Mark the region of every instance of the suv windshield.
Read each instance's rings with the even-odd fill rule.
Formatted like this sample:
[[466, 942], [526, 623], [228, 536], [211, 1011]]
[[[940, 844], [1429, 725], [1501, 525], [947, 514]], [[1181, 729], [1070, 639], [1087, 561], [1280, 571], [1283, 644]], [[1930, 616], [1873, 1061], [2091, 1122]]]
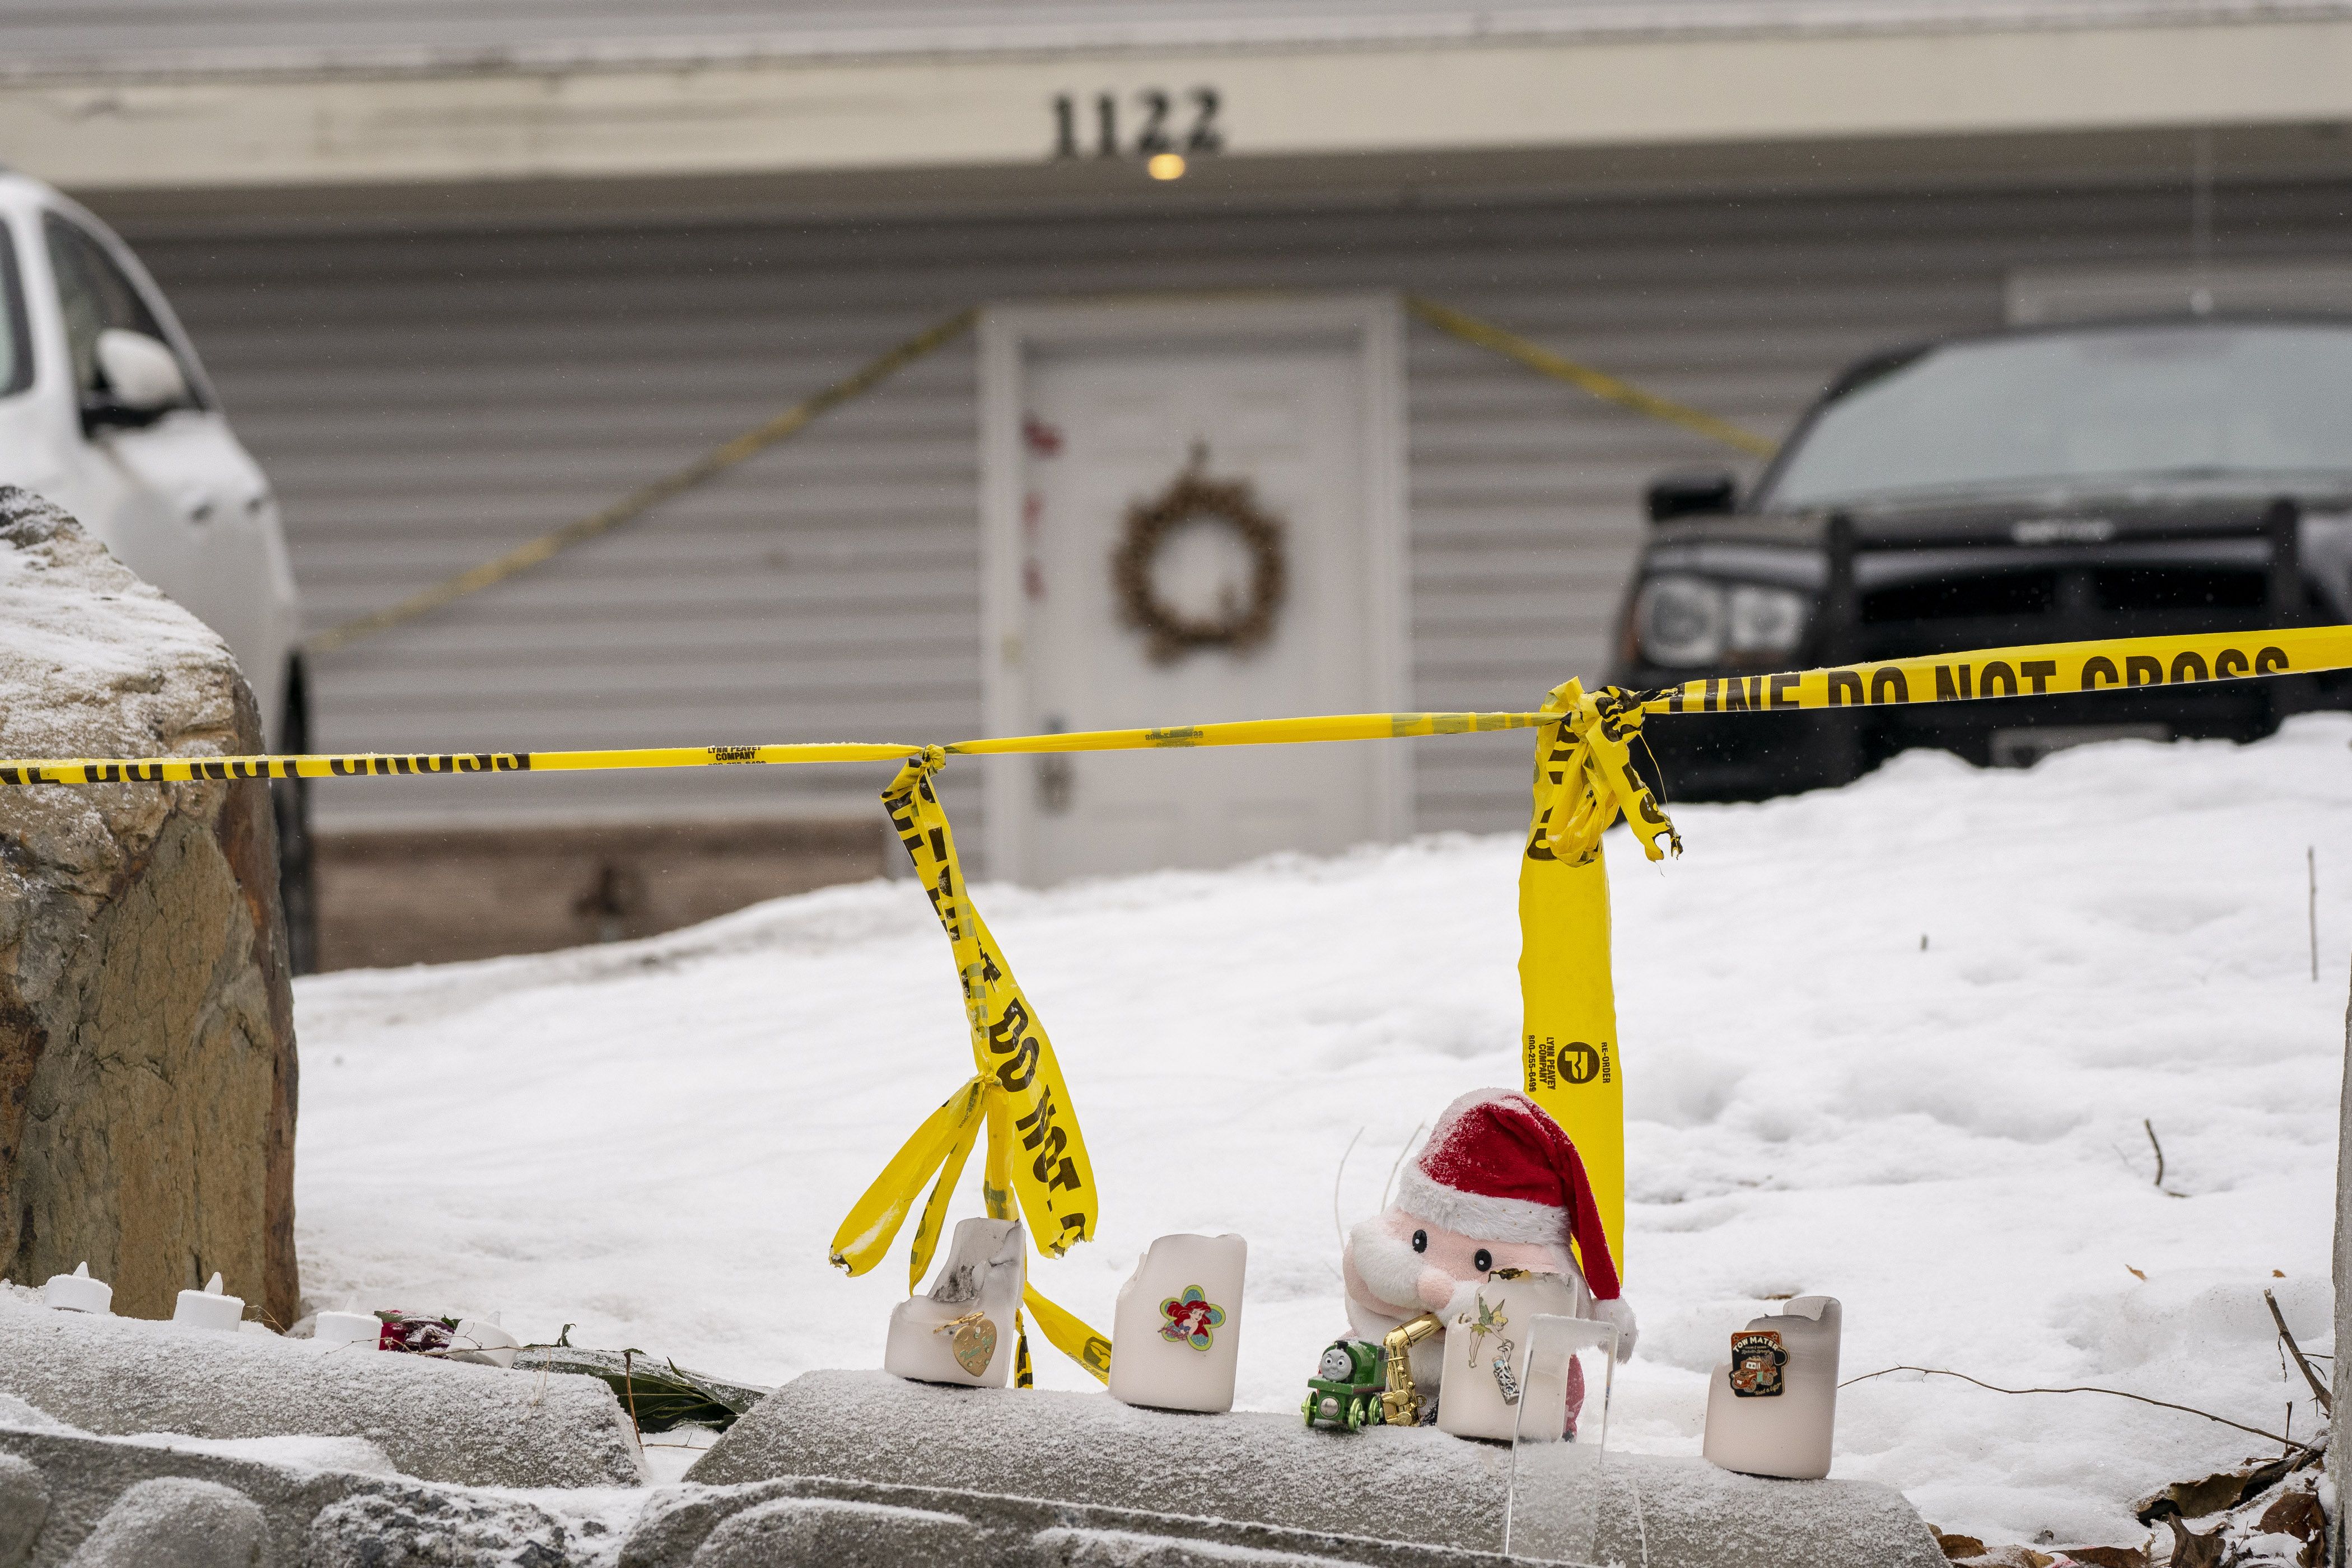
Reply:
[[1925, 500], [1954, 490], [2025, 489], [2074, 491], [2131, 488], [2157, 481], [2287, 486], [2352, 479], [2352, 322], [2250, 326], [2186, 324], [2118, 327], [1971, 341], [1941, 345], [1858, 384], [1822, 405], [1757, 499], [1760, 510], [1791, 510], [1865, 500]]

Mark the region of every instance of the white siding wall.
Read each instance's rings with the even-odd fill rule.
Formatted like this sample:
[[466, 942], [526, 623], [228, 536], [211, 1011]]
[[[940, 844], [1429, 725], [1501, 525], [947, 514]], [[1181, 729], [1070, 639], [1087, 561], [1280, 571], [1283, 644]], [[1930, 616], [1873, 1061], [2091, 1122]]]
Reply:
[[[1775, 437], [1843, 363], [1890, 342], [1999, 323], [2011, 268], [2178, 258], [2187, 243], [2188, 200], [2179, 190], [1631, 200], [985, 221], [403, 232], [226, 238], [131, 235], [189, 323], [240, 432], [278, 486], [313, 626], [361, 614], [577, 515], [760, 419], [950, 310], [975, 302], [1130, 289], [1259, 288], [1419, 290]], [[831, 738], [958, 739], [979, 730], [975, 363], [967, 342], [656, 518], [430, 620], [321, 660], [314, 672], [319, 743], [334, 749], [524, 748]], [[1614, 410], [1415, 325], [1408, 363], [1415, 702], [1434, 709], [1532, 706], [1554, 681], [1601, 671], [1614, 605], [1639, 537], [1639, 486], [1655, 469], [1727, 457], [1702, 440]], [[328, 825], [867, 811], [887, 769], [341, 784], [319, 792]], [[1525, 812], [1522, 737], [1413, 742], [1420, 826], [1502, 828]], [[2219, 237], [2223, 256], [2342, 257], [2352, 238], [2340, 188], [2223, 190]], [[976, 842], [977, 790], [950, 796]]]

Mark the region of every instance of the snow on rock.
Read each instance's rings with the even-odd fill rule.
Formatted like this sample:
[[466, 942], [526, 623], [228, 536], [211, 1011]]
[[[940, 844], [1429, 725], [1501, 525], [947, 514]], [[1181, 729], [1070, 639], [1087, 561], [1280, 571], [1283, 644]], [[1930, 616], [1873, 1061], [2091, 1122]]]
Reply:
[[[1695, 1456], [1707, 1371], [1770, 1298], [1823, 1292], [1845, 1304], [1845, 1376], [1903, 1363], [1955, 1370], [2008, 1387], [2096, 1384], [2200, 1407], [2267, 1430], [2315, 1428], [2299, 1376], [2281, 1365], [2261, 1291], [2271, 1287], [2307, 1350], [2331, 1349], [2328, 1268], [2347, 940], [2352, 937], [2352, 720], [2305, 717], [2263, 744], [2116, 742], [2060, 753], [2028, 772], [1979, 772], [1937, 753], [1910, 753], [1853, 786], [1763, 805], [1680, 807], [1686, 857], [1659, 868], [1612, 838], [1616, 968], [1629, 1118], [1627, 1289], [1645, 1331], [1616, 1386], [1612, 1446]], [[296, 992], [308, 1058], [299, 1169], [305, 1283], [315, 1301], [490, 1312], [527, 1337], [645, 1349], [721, 1374], [778, 1384], [813, 1367], [878, 1367], [899, 1263], [849, 1281], [825, 1264], [832, 1229], [889, 1153], [971, 1070], [949, 951], [919, 888], [876, 882], [791, 898], [663, 939], [493, 963], [307, 978]], [[1100, 1239], [1034, 1271], [1044, 1291], [1101, 1328], [1143, 1247], [1170, 1231], [1243, 1232], [1252, 1244], [1241, 1404], [1294, 1412], [1320, 1342], [1343, 1330], [1335, 1220], [1370, 1213], [1413, 1131], [1465, 1088], [1516, 1081], [1516, 822], [1489, 836], [1034, 890], [982, 885], [975, 894], [1061, 1054], [1105, 1196]], [[1935, 1524], [1984, 1539], [2138, 1542], [2130, 1499], [2276, 1447], [2184, 1414], [2096, 1394], [2011, 1396], [1901, 1373], [1842, 1394], [1834, 1475], [1898, 1486]], [[2304, 856], [2317, 846], [2323, 981], [2310, 979]], [[1089, 1390], [1091, 1379], [1037, 1342], [1041, 1384]], [[953, 1215], [979, 1213], [975, 1160]]]
[[828, 1499], [781, 1498], [755, 1505], [720, 1522], [693, 1557], [697, 1568], [769, 1568], [777, 1563], [824, 1563], [830, 1568], [900, 1568], [906, 1563], [979, 1561], [982, 1532], [962, 1515], [881, 1504]]
[[572, 1537], [562, 1521], [528, 1501], [470, 1489], [411, 1489], [387, 1492], [362, 1492], [329, 1504], [313, 1517], [305, 1536], [301, 1561], [305, 1568], [381, 1568], [386, 1564], [450, 1564], [452, 1568], [551, 1568], [588, 1560], [566, 1552]]
[[[1013, 1494], [1176, 1515], [1255, 1521], [1294, 1531], [1357, 1533], [1486, 1552], [1500, 1552], [1512, 1458], [1508, 1445], [1456, 1439], [1433, 1428], [1373, 1427], [1348, 1435], [1306, 1428], [1297, 1410], [1207, 1415], [1130, 1407], [1100, 1395], [1063, 1392], [930, 1386], [876, 1372], [813, 1372], [777, 1391], [736, 1424], [688, 1478], [695, 1483], [740, 1483], [797, 1474]], [[1760, 1562], [1869, 1563], [1884, 1568], [1940, 1568], [1945, 1559], [1916, 1513], [1888, 1488], [1848, 1481], [1785, 1481], [1735, 1475], [1693, 1458], [1618, 1456], [1605, 1468], [1598, 1507], [1597, 1562], [1641, 1562], [1645, 1554], [1689, 1568], [1732, 1568]]]
[[26, 1459], [0, 1451], [0, 1565], [17, 1565], [27, 1560], [32, 1543], [47, 1520], [50, 1500], [48, 1485], [39, 1469]]
[[262, 1507], [229, 1486], [192, 1478], [164, 1477], [140, 1481], [124, 1491], [77, 1548], [70, 1561], [72, 1568], [258, 1568], [269, 1540]]
[[144, 1321], [61, 1311], [0, 1300], [0, 1391], [84, 1432], [138, 1437], [146, 1444], [289, 1468], [382, 1473], [387, 1463], [419, 1479], [509, 1487], [632, 1486], [643, 1479], [633, 1434], [610, 1389], [599, 1379], [569, 1374], [530, 1375], [412, 1355], [269, 1337], [224, 1334]]

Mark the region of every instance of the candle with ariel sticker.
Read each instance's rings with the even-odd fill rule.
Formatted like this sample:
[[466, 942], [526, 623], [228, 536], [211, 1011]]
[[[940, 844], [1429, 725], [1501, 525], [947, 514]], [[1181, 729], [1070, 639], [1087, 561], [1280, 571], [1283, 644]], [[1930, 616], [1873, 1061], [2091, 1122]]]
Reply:
[[1156, 1239], [1119, 1293], [1115, 1316], [1109, 1392], [1126, 1403], [1168, 1409], [1222, 1412], [1233, 1407], [1247, 1245], [1242, 1236], [1227, 1236], [1174, 1235]]

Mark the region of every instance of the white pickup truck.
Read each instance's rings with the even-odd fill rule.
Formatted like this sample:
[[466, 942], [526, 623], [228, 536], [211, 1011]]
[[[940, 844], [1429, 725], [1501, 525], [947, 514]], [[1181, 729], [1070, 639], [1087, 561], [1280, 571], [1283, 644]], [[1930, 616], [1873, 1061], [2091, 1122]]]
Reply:
[[[301, 750], [308, 745], [308, 713], [300, 658], [299, 602], [276, 500], [261, 469], [235, 437], [191, 343], [156, 287], [130, 250], [89, 213], [37, 180], [0, 169], [0, 216], [9, 243], [0, 247], [0, 480], [40, 494], [71, 513], [125, 563], [219, 632], [232, 649], [257, 699], [271, 750]], [[310, 969], [315, 944], [306, 802], [299, 784], [279, 784], [276, 801], [289, 942], [297, 973]]]

